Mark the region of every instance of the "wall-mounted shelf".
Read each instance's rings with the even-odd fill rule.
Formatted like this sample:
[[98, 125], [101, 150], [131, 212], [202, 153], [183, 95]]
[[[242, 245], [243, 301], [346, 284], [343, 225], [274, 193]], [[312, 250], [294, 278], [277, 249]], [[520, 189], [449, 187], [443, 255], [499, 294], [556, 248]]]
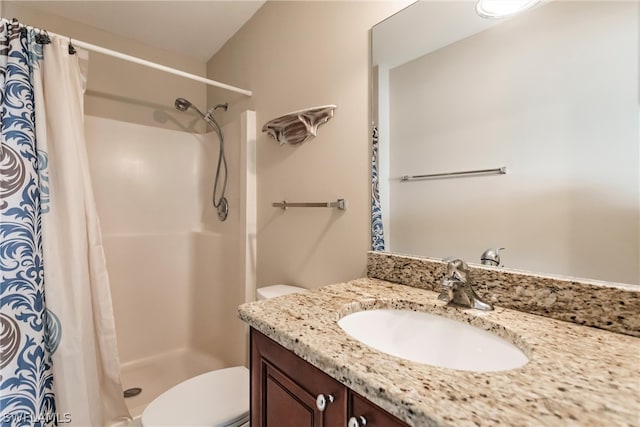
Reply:
[[266, 132], [270, 136], [281, 144], [300, 144], [311, 139], [317, 135], [317, 129], [335, 115], [334, 112], [337, 107], [336, 105], [326, 105], [306, 109], [289, 113], [269, 121], [262, 128], [262, 132]]

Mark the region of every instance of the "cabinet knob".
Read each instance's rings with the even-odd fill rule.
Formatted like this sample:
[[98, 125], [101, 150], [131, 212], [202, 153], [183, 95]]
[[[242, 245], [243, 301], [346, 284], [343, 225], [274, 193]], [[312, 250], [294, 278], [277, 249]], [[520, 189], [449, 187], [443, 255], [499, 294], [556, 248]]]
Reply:
[[324, 394], [319, 394], [316, 399], [316, 405], [318, 409], [318, 410], [323, 411], [325, 410], [328, 404], [333, 402], [334, 400], [334, 396], [330, 394], [325, 396]]
[[367, 421], [365, 417], [364, 416], [360, 416], [358, 417], [351, 417], [348, 422], [348, 427], [361, 427], [366, 425]]

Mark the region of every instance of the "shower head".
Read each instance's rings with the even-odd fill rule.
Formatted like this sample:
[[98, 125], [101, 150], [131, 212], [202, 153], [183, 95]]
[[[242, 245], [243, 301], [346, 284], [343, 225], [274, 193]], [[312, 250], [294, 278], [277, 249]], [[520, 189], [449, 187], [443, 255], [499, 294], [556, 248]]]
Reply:
[[175, 108], [180, 111], [185, 111], [190, 107], [192, 106], [191, 102], [183, 98], [177, 98], [175, 101]]
[[195, 106], [189, 101], [187, 99], [183, 98], [177, 98], [174, 104], [176, 109], [182, 112], [184, 112], [191, 108], [197, 112], [203, 119], [207, 121], [207, 118], [204, 113], [203, 113]]
[[221, 132], [219, 125], [213, 116], [213, 112], [218, 108], [222, 108], [226, 111], [228, 108], [228, 103], [223, 104], [219, 104], [212, 108], [208, 110], [206, 114], [201, 111], [194, 105], [191, 102], [184, 98], [177, 98], [174, 104], [176, 109], [182, 112], [184, 112], [191, 108], [196, 112], [212, 127], [220, 134]]

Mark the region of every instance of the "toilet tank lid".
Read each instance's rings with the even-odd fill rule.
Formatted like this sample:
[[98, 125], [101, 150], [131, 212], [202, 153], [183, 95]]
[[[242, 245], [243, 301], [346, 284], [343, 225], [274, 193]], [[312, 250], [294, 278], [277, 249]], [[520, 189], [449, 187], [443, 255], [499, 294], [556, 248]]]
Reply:
[[241, 366], [212, 371], [192, 378], [179, 384], [168, 390], [147, 406], [142, 416], [142, 425], [146, 427], [169, 426], [192, 426], [203, 427], [236, 426], [248, 420], [250, 402], [249, 371], [246, 367]]
[[262, 287], [257, 289], [257, 295], [259, 300], [262, 300], [295, 293], [307, 292], [308, 290], [300, 287], [278, 284], [280, 285], [273, 285]]

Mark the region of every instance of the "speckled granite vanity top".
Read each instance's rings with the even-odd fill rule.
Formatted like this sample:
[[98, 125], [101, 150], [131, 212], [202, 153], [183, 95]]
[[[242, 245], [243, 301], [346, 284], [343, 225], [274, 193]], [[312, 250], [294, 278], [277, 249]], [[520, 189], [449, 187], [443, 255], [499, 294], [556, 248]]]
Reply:
[[[446, 307], [434, 292], [375, 279], [366, 278], [327, 286], [316, 291], [241, 305], [239, 309], [240, 317], [253, 327], [325, 372], [345, 385], [413, 426], [487, 426], [492, 425], [525, 426], [640, 426], [640, 339], [628, 336], [518, 311], [497, 307], [492, 313]], [[338, 319], [350, 313], [371, 308], [405, 308], [435, 313], [467, 322], [495, 333], [518, 346], [530, 359], [529, 363], [515, 370], [489, 373], [459, 371], [419, 364], [388, 355], [373, 349], [348, 336], [337, 324]]]

